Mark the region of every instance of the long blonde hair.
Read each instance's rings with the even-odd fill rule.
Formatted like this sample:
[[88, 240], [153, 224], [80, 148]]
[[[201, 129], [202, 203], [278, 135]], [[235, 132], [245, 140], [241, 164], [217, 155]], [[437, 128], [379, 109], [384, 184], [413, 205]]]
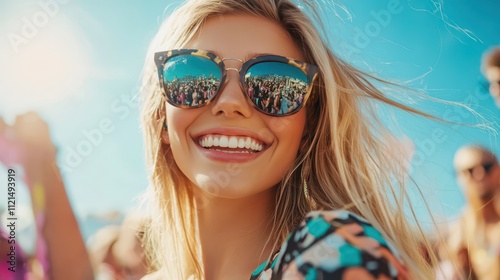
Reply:
[[[246, 14], [266, 18], [281, 25], [290, 35], [307, 61], [320, 67], [320, 77], [307, 104], [306, 133], [293, 165], [277, 188], [276, 205], [273, 217], [273, 229], [268, 241], [278, 248], [288, 234], [296, 227], [309, 211], [317, 209], [346, 209], [369, 220], [396, 249], [414, 277], [420, 279], [432, 279], [431, 268], [417, 248], [421, 248], [421, 242], [426, 240], [422, 229], [413, 230], [404, 211], [409, 200], [404, 184], [404, 174], [402, 157], [390, 152], [394, 138], [377, 119], [377, 114], [372, 103], [378, 101], [414, 113], [426, 115], [388, 98], [369, 81], [374, 78], [356, 69], [335, 56], [327, 46], [312, 22], [295, 4], [288, 0], [190, 0], [173, 12], [162, 25], [150, 47], [144, 69], [142, 118], [149, 171], [151, 175], [150, 202], [153, 219], [147, 235], [146, 242], [153, 270], [163, 269], [173, 279], [185, 279], [192, 275], [203, 280], [203, 269], [200, 262], [196, 231], [196, 214], [192, 186], [176, 165], [169, 147], [160, 141], [165, 107], [153, 61], [153, 52], [162, 50], [181, 48], [199, 32], [208, 17], [218, 14]], [[302, 1], [306, 7], [313, 8], [314, 2]], [[410, 217], [416, 221], [415, 215], [412, 210]]]

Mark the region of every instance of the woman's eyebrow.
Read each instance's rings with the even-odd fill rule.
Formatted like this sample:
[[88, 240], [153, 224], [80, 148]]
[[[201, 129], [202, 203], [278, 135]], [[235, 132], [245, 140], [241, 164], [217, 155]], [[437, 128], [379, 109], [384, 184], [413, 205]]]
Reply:
[[243, 58], [237, 57], [227, 57], [223, 56], [218, 52], [214, 50], [209, 49], [203, 50], [205, 51], [214, 54], [219, 58], [221, 59], [234, 58], [243, 60], [243, 63], [248, 61], [253, 58], [260, 56], [269, 55], [278, 55], [276, 54], [275, 54], [267, 52], [248, 52]]
[[260, 56], [269, 55], [273, 55], [270, 53], [255, 52], [251, 52], [249, 53], [245, 56], [243, 60], [246, 61], [247, 61], [253, 58]]

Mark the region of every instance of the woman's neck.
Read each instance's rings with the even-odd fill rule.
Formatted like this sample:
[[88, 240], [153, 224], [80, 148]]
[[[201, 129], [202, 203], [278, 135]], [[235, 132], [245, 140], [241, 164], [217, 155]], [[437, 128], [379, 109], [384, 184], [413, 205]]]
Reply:
[[275, 202], [275, 187], [265, 191], [252, 196], [238, 199], [228, 199], [217, 197], [205, 197], [198, 202], [198, 223], [205, 275], [205, 280], [218, 279], [248, 279], [252, 271], [261, 263], [266, 260], [269, 255], [273, 251], [272, 244], [265, 244], [271, 232], [272, 223], [271, 218]]

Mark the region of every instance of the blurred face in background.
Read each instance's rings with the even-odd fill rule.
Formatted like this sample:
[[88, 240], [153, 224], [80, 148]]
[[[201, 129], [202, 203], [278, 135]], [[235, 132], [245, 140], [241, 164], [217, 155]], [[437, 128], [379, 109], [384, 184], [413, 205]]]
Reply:
[[496, 66], [490, 66], [485, 69], [484, 74], [490, 85], [489, 86], [489, 90], [490, 94], [493, 98], [498, 108], [499, 106], [500, 108], [500, 67]]
[[495, 157], [489, 153], [479, 148], [469, 147], [461, 149], [456, 153], [454, 163], [458, 181], [463, 187], [468, 200], [486, 202], [492, 199], [495, 192], [500, 189], [500, 169], [497, 161]]

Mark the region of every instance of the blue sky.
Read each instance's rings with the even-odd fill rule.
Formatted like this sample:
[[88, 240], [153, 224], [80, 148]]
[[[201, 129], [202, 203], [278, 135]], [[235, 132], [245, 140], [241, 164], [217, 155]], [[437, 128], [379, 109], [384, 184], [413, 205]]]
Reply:
[[[102, 1], [62, 0], [44, 10], [40, 3], [47, 3], [52, 1], [16, 1], [0, 0], [0, 114], [10, 121], [18, 114], [30, 109], [39, 112], [50, 125], [52, 136], [60, 151], [59, 160], [72, 204], [79, 217], [117, 209], [125, 212], [138, 202], [133, 199], [146, 188], [147, 183], [137, 105], [135, 95], [146, 50], [164, 15], [165, 8], [173, 1]], [[500, 44], [498, 12], [500, 8], [500, 2], [492, 0], [473, 1], [469, 0], [386, 0], [374, 1], [355, 0], [342, 2], [349, 15], [339, 6], [321, 9], [328, 20], [325, 25], [331, 45], [344, 59], [373, 74], [426, 92], [433, 97], [466, 103], [490, 121], [495, 122], [499, 112], [485, 91], [481, 91], [479, 66], [482, 53], [492, 46]], [[481, 143], [500, 153], [495, 134], [469, 126], [437, 123], [395, 111], [402, 133], [413, 139], [416, 148], [412, 171], [434, 212], [443, 217], [456, 216], [465, 202], [455, 181], [451, 161], [457, 148], [467, 143]], [[460, 108], [435, 102], [421, 101], [416, 107], [450, 121], [467, 124], [477, 124], [477, 118]], [[424, 210], [422, 201], [416, 200], [418, 214]], [[26, 194], [21, 194], [20, 200], [26, 202]], [[389, 109], [382, 107], [381, 114], [386, 114]], [[398, 96], [403, 96], [404, 92], [392, 92]], [[25, 27], [30, 24], [37, 24], [33, 28]], [[0, 209], [7, 202], [1, 200]]]
[[[180, 79], [184, 78], [186, 76], [194, 76], [209, 77], [211, 76], [220, 79], [221, 73], [219, 69], [215, 63], [207, 59], [202, 57], [190, 56], [178, 56], [176, 57], [170, 58], [163, 69], [164, 71], [164, 77], [165, 81], [172, 81], [177, 78]], [[189, 68], [186, 69], [186, 66], [189, 62]]]

